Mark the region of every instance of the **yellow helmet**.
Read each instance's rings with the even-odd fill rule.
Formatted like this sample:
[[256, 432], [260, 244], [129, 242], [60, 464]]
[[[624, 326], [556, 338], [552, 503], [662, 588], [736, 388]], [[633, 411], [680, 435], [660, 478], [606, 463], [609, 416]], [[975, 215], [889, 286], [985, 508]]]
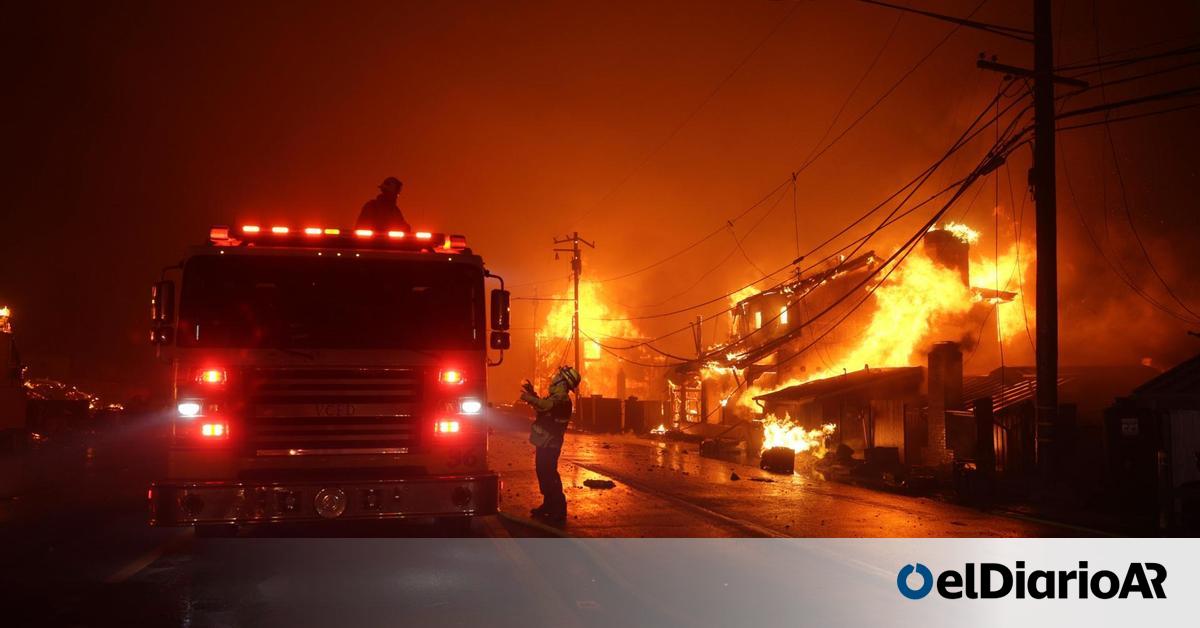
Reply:
[[573, 391], [577, 389], [581, 380], [581, 376], [578, 371], [569, 365], [566, 365], [559, 368], [551, 382], [563, 382], [569, 389]]

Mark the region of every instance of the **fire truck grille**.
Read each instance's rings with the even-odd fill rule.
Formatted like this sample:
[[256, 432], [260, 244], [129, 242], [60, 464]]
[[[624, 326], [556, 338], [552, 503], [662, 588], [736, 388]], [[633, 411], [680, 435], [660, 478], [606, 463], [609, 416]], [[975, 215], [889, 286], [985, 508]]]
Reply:
[[246, 435], [248, 447], [258, 455], [315, 455], [367, 453], [384, 454], [405, 454], [418, 445], [423, 431], [419, 427], [422, 374], [418, 369], [369, 368], [257, 369], [251, 375]]

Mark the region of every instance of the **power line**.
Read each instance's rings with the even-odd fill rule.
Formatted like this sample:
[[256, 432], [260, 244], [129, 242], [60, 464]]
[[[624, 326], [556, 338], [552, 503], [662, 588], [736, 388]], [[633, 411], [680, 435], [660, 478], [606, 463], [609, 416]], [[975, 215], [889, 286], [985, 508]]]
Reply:
[[[1032, 31], [1018, 28], [975, 21], [968, 19], [936, 13], [905, 6], [874, 0], [856, 0], [860, 2], [890, 8], [903, 12], [907, 12], [979, 30], [1029, 43], [1033, 42]], [[972, 11], [968, 18], [978, 10]]]
[[[932, 57], [958, 30], [962, 26], [956, 24], [953, 28], [907, 70], [865, 110], [823, 148], [803, 161], [800, 166], [789, 174], [789, 178], [783, 181], [758, 201], [726, 223], [735, 223], [751, 211], [769, 199], [798, 175], [809, 167], [842, 139], [888, 98], [891, 94]], [[624, 274], [600, 280], [606, 282], [627, 278], [647, 271], [683, 254], [715, 236], [724, 229], [723, 225], [705, 236], [670, 255], [644, 267]], [[981, 0], [966, 17], [971, 18], [988, 0]]]
[[[1122, 49], [1118, 49], [1102, 54], [1099, 58], [1093, 57], [1087, 61], [1082, 61], [1056, 67], [1054, 72], [1085, 68], [1101, 61], [1128, 54], [1183, 41], [1191, 41], [1190, 46], [1199, 44], [1195, 40], [1200, 37], [1200, 33], [1190, 33], [1153, 42], [1146, 43]], [[1059, 25], [1061, 29], [1062, 22], [1060, 20]], [[1062, 52], [1060, 47], [1056, 52]], [[1065, 4], [1059, 6], [1065, 7]]]
[[[945, 213], [976, 179], [995, 170], [1009, 151], [1015, 149], [1015, 142], [1025, 135], [1023, 131], [1010, 138], [1006, 138], [1002, 148], [999, 143], [992, 148], [977, 167], [963, 179], [958, 189], [952, 197], [917, 234], [910, 238], [909, 243], [917, 241], [942, 218]], [[824, 309], [797, 327], [801, 329], [823, 316], [869, 282], [879, 272], [897, 259], [903, 247], [895, 254], [875, 268], [861, 281], [844, 295], [831, 303]], [[753, 357], [762, 355], [765, 350], [774, 348], [791, 339], [789, 334], [770, 341], [750, 351], [742, 354], [741, 360], [745, 360], [747, 356]], [[782, 310], [757, 329], [740, 338], [736, 341], [722, 348], [724, 350], [741, 343], [747, 338], [762, 330], [783, 315]], [[787, 303], [788, 310], [808, 293], [806, 293]], [[900, 264], [907, 256], [907, 252], [900, 257]], [[878, 284], [869, 291], [872, 295]], [[890, 276], [893, 268], [884, 277]]]
[[[839, 302], [854, 293], [882, 269], [889, 268], [883, 277], [870, 288], [864, 296], [836, 321], [818, 335], [809, 343], [792, 354], [777, 360], [776, 367], [781, 366], [805, 353], [845, 321], [873, 295], [902, 264], [928, 230], [940, 220], [953, 204], [983, 173], [982, 171], [991, 159], [986, 159], [964, 179], [962, 184], [948, 202], [890, 258], [878, 267], [854, 289], [848, 292]], [[832, 305], [822, 312], [830, 311]]]
[[[1135, 241], [1142, 254], [1149, 268], [1170, 297], [1181, 307], [1191, 315], [1200, 318], [1200, 314], [1190, 308], [1177, 294], [1165, 280], [1154, 263], [1142, 239], [1132, 216], [1127, 189], [1114, 140], [1106, 115], [1105, 134], [1113, 160], [1121, 193], [1122, 207]], [[1099, 29], [1096, 20], [1096, 2], [1093, 0], [1093, 24], [1096, 52], [1099, 57], [1100, 51]], [[1107, 100], [1102, 68], [1099, 73], [1101, 81], [1100, 91], [1102, 103]]]
[[1195, 95], [1200, 95], [1200, 85], [1193, 85], [1175, 89], [1094, 106], [1065, 111], [1056, 116], [1056, 120], [1096, 113], [1105, 112], [1128, 106]]
[[1132, 291], [1152, 306], [1166, 314], [1186, 323], [1195, 323], [1199, 321], [1180, 314], [1159, 301], [1147, 293], [1128, 276], [1120, 264], [1112, 259], [1100, 244], [1086, 218], [1075, 192], [1068, 165], [1066, 152], [1062, 151], [1059, 156], [1062, 162], [1064, 179], [1074, 207], [1089, 241], [1114, 274]]
[[[1019, 211], [1014, 209], [1013, 218], [1013, 226], [1015, 257], [1015, 270], [1018, 280], [1018, 286], [1021, 296], [1021, 309], [1026, 335], [1034, 354], [1036, 355], [1036, 344], [1029, 326], [1028, 314], [1025, 302], [1024, 274], [1021, 269], [1021, 236], [1024, 224], [1024, 210], [1029, 194], [1023, 192]], [[1005, 165], [1006, 177], [1008, 182], [1010, 199], [1010, 206], [1015, 204], [1015, 198], [1012, 183], [1011, 170], [1007, 161]]]
[[[879, 60], [894, 36], [902, 16], [898, 16], [883, 44], [877, 51], [867, 68], [859, 78], [855, 85], [831, 120], [821, 137], [814, 144], [808, 155], [801, 163], [807, 164], [832, 130], [857, 92]], [[763, 203], [788, 184], [785, 181], [772, 190], [769, 194], [744, 211], [721, 227], [676, 253], [650, 265], [632, 272], [603, 280], [610, 281], [621, 279], [649, 270], [668, 261], [708, 240], [743, 217], [751, 210]], [[751, 265], [763, 273], [748, 257], [735, 235], [735, 245], [726, 259], [739, 250]], [[803, 166], [796, 171], [792, 172], [790, 178], [793, 191], [793, 214], [796, 218], [795, 201], [796, 178]], [[762, 218], [747, 232], [746, 236], [761, 224]], [[799, 236], [797, 230], [797, 245]], [[703, 275], [708, 275], [711, 270]]]
[[[902, 84], [931, 58], [959, 29], [962, 25], [955, 25], [950, 31], [935, 44], [932, 48], [904, 73], [865, 110], [828, 144], [816, 154], [802, 164], [793, 175], [806, 169], [844, 137], [883, 102]], [[989, 0], [981, 0], [970, 13], [967, 17], [971, 17]]]
[[799, 7], [799, 3], [794, 3], [784, 14], [741, 60], [726, 74], [687, 116], [669, 132], [666, 137], [649, 152], [610, 189], [599, 201], [576, 217], [576, 222], [581, 221], [598, 208], [605, 205], [613, 196], [623, 186], [660, 151], [675, 138], [678, 134], [716, 95], [757, 53], [775, 34]]
[[658, 364], [646, 363], [630, 359], [614, 352], [613, 348], [601, 343], [597, 340], [584, 332], [584, 336], [588, 338], [603, 351], [615, 357], [620, 361], [649, 368], [673, 368], [689, 361], [684, 358], [679, 358], [681, 361], [675, 364]]
[[[604, 321], [627, 321], [663, 318], [694, 310], [725, 299], [741, 291], [749, 288], [791, 267], [829, 244], [869, 217], [913, 186], [925, 180], [950, 156], [968, 144], [988, 126], [998, 120], [990, 120], [987, 125], [974, 130], [980, 119], [979, 115], [939, 160], [845, 227], [813, 248], [799, 258], [741, 287], [700, 303], [671, 311], [657, 314], [628, 317], [613, 317], [594, 319]], [[880, 227], [853, 241], [808, 267], [805, 271], [809, 270], [856, 244], [862, 244], [881, 229], [903, 218], [915, 210], [935, 200], [961, 182], [961, 179], [952, 183], [907, 211], [884, 223]], [[1015, 100], [1000, 111], [1003, 115], [1021, 100]], [[981, 111], [985, 114], [990, 111], [995, 99]], [[766, 289], [772, 289], [780, 286], [786, 282], [782, 282]], [[671, 334], [680, 333], [688, 328], [682, 328]], [[731, 311], [731, 307], [717, 314]], [[1023, 115], [1024, 109], [1018, 116]]]
[[1165, 114], [1192, 109], [1200, 107], [1200, 102], [1185, 105], [1124, 116], [1109, 118], [1103, 120], [1067, 126], [1057, 127], [1057, 131], [1063, 131], [1081, 129], [1113, 123], [1128, 121]]
[[1085, 76], [1099, 72], [1106, 68], [1112, 69], [1154, 60], [1200, 53], [1200, 43], [1190, 45], [1152, 54], [1126, 58], [1063, 66], [1055, 69], [1056, 72], [1063, 71], [1086, 70], [1072, 76], [1076, 77]]
[[663, 264], [684, 254], [710, 239], [720, 234], [726, 229], [728, 224], [735, 223], [744, 217], [754, 209], [763, 204], [786, 186], [788, 182], [784, 181], [759, 200], [706, 235], [675, 252], [650, 264], [629, 272], [622, 274], [597, 280], [600, 284], [624, 279], [645, 272]]
[[560, 281], [567, 281], [571, 279], [572, 275], [567, 275], [559, 277], [525, 282], [509, 286], [510, 291], [515, 289]]
[[[1002, 149], [999, 144], [991, 149], [981, 164], [970, 174], [947, 188], [947, 190], [959, 185], [959, 189], [945, 207], [936, 214], [933, 222], [927, 223], [917, 235], [922, 234], [930, 228], [961, 195], [969, 185], [969, 182], [994, 169], [993, 163], [1020, 145], [1013, 145], [1026, 131], [1021, 131], [1013, 137], [1007, 137]], [[883, 268], [896, 259], [894, 255], [865, 277], [860, 283], [820, 312], [799, 325], [798, 330], [810, 324], [829, 312], [861, 287]], [[727, 351], [732, 347], [739, 345], [752, 336], [766, 328], [782, 315], [782, 311], [753, 331], [741, 337], [734, 342], [723, 346], [719, 349], [702, 356], [698, 359], [703, 360]], [[643, 346], [652, 346], [653, 342], [689, 329], [690, 327], [685, 327], [656, 338], [625, 347], [614, 348], [620, 350], [628, 350]], [[815, 285], [788, 303], [785, 309], [789, 309], [804, 298], [817, 285]], [[779, 343], [779, 338], [752, 350], [756, 352], [760, 352], [771, 343]], [[912, 213], [920, 204], [904, 213]], [[730, 311], [737, 305], [725, 309], [722, 313]], [[935, 198], [941, 195], [945, 190], [930, 198]], [[869, 233], [861, 239], [870, 237]], [[949, 156], [949, 152], [942, 160], [944, 160]], [[1010, 129], [1006, 130], [1006, 135], [1011, 129], [1010, 125]], [[784, 340], [790, 339], [784, 336]], [[921, 205], [926, 204], [924, 201]]]
[[[894, 37], [904, 14], [899, 14], [883, 43], [878, 49], [870, 62], [841, 104], [820, 138], [815, 142], [809, 153], [801, 163], [807, 162], [826, 139], [838, 122], [848, 106], [852, 101], [867, 78], [873, 70]], [[795, 184], [795, 177], [793, 177], [793, 188]]]
[[1159, 69], [1142, 73], [1105, 81], [1098, 83], [1092, 84], [1075, 92], [1064, 94], [1055, 98], [1060, 100], [1068, 98], [1096, 89], [1102, 89], [1111, 86], [1149, 78], [1179, 71], [1200, 65], [1200, 60]]

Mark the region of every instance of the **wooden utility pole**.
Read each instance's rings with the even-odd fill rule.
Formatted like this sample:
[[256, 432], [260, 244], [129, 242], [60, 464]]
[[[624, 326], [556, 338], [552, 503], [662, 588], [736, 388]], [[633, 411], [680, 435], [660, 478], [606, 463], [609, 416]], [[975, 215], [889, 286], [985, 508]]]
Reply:
[[571, 243], [572, 247], [568, 249], [560, 248], [554, 248], [555, 252], [567, 252], [572, 253], [571, 264], [573, 279], [573, 291], [574, 309], [572, 323], [575, 368], [582, 378], [584, 370], [581, 352], [580, 333], [580, 301], [579, 286], [582, 268], [580, 243], [595, 249], [595, 244], [582, 239], [577, 231], [568, 236], [554, 239], [554, 245]]
[[976, 63], [980, 68], [1034, 79], [1034, 119], [1033, 164], [1030, 173], [1036, 209], [1036, 328], [1036, 415], [1034, 429], [1035, 458], [1045, 471], [1058, 410], [1058, 307], [1055, 151], [1055, 83], [1062, 83], [1078, 87], [1088, 87], [1085, 81], [1054, 75], [1051, 0], [1033, 0], [1034, 20], [1034, 70], [982, 60]]
[[1058, 307], [1055, 151], [1055, 108], [1051, 0], [1034, 0], [1034, 147], [1032, 180], [1036, 207], [1036, 383], [1036, 419], [1035, 432], [1036, 454], [1039, 465], [1045, 467], [1047, 447], [1052, 438], [1058, 410]]

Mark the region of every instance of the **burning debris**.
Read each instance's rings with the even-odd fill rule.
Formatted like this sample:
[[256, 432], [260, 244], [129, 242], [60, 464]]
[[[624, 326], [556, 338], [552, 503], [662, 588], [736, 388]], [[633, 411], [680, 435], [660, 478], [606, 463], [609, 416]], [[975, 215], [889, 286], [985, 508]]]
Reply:
[[782, 448], [791, 449], [794, 453], [811, 452], [817, 459], [825, 455], [827, 437], [833, 434], [837, 428], [834, 423], [827, 423], [816, 429], [807, 430], [802, 426], [792, 421], [786, 414], [782, 420], [772, 414], [768, 414], [762, 421], [764, 441], [762, 449], [764, 453], [769, 449]]
[[795, 469], [795, 463], [796, 451], [786, 447], [773, 447], [763, 451], [760, 462], [760, 468], [769, 472], [775, 473], [788, 474], [793, 473]]
[[787, 414], [781, 419], [770, 413], [762, 422], [763, 432], [763, 443], [760, 462], [760, 467], [765, 470], [777, 473], [792, 473], [795, 468], [796, 455], [803, 453], [818, 459], [826, 454], [828, 437], [836, 432], [836, 424], [828, 423], [814, 429], [807, 429], [796, 423]]

